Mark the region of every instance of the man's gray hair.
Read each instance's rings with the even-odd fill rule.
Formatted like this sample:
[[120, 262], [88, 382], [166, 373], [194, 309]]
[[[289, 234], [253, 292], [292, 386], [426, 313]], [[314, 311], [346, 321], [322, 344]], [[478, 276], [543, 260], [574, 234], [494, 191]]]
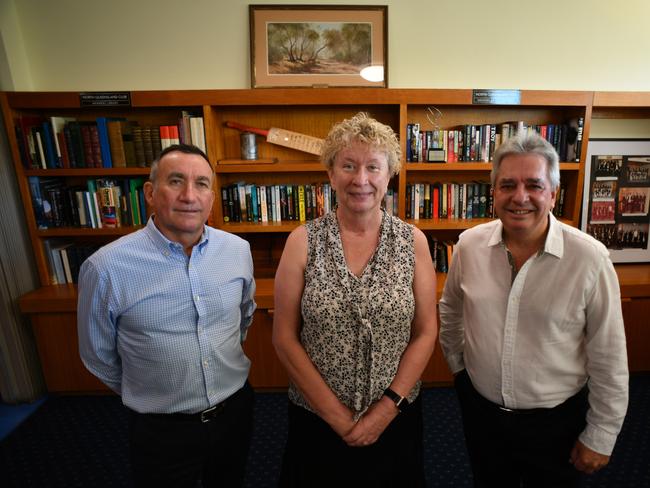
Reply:
[[515, 155], [536, 154], [544, 158], [547, 164], [547, 171], [552, 190], [557, 190], [560, 184], [559, 156], [553, 146], [536, 132], [519, 132], [515, 135], [505, 140], [498, 148], [495, 152], [492, 163], [491, 180], [492, 185], [494, 186], [499, 172], [502, 160], [508, 156]]

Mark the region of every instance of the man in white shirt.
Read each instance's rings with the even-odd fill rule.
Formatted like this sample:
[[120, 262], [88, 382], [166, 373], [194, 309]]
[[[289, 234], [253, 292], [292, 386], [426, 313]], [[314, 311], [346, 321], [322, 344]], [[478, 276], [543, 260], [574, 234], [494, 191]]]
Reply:
[[560, 222], [551, 214], [560, 180], [558, 156], [552, 146], [537, 134], [523, 134], [506, 140], [495, 154], [492, 172], [495, 211], [500, 219], [466, 230], [459, 238], [440, 303], [440, 343], [453, 374], [462, 412], [465, 435], [476, 487], [577, 487], [581, 472], [593, 473], [607, 464], [625, 416], [628, 400], [628, 376], [626, 348], [618, 280], [606, 248], [600, 242], [572, 227]]

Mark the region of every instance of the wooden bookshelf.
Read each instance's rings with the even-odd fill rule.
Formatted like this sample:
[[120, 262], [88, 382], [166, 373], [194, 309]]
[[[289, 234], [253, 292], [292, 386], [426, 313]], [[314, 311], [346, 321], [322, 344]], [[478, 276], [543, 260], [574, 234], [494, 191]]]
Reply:
[[[562, 220], [575, 226], [579, 224], [586, 155], [592, 117], [650, 116], [650, 93], [631, 93], [530, 90], [521, 92], [520, 103], [513, 105], [481, 105], [472, 103], [472, 90], [422, 89], [306, 88], [302, 89], [151, 91], [131, 91], [131, 105], [126, 107], [82, 107], [78, 92], [0, 92], [0, 101], [38, 271], [42, 287], [22, 298], [21, 309], [32, 317], [42, 357], [52, 358], [45, 368], [55, 370], [61, 358], [46, 351], [60, 340], [77, 362], [75, 322], [76, 295], [75, 286], [51, 286], [48, 261], [43, 244], [46, 239], [59, 238], [103, 244], [138, 229], [138, 226], [96, 229], [73, 227], [38, 229], [33, 211], [28, 177], [56, 177], [74, 185], [89, 178], [117, 178], [146, 177], [149, 168], [100, 168], [34, 169], [23, 166], [16, 134], [16, 121], [22, 116], [67, 116], [89, 121], [101, 116], [122, 117], [147, 125], [170, 125], [176, 123], [182, 109], [203, 116], [207, 152], [215, 171], [215, 201], [211, 217], [214, 226], [240, 235], [251, 243], [258, 285], [258, 314], [247, 347], [253, 361], [252, 381], [258, 387], [282, 387], [286, 378], [276, 365], [269, 332], [273, 311], [272, 278], [287, 235], [300, 223], [295, 221], [261, 223], [224, 221], [221, 188], [239, 182], [261, 185], [327, 183], [327, 175], [316, 156], [268, 143], [263, 137], [257, 137], [258, 161], [241, 160], [239, 131], [224, 126], [226, 120], [265, 129], [276, 127], [323, 138], [335, 122], [362, 111], [391, 126], [399, 135], [404, 156], [407, 124], [419, 122], [424, 130], [432, 127], [426, 116], [429, 106], [439, 110], [442, 116], [435, 122], [442, 131], [468, 124], [496, 124], [521, 120], [528, 124], [560, 124], [577, 117], [584, 118], [583, 139], [579, 161], [563, 161], [560, 166], [562, 182], [567, 186]], [[431, 181], [464, 182], [489, 180], [491, 164], [484, 162], [432, 163], [405, 163], [389, 185], [398, 195], [396, 214], [406, 219], [406, 184]], [[647, 265], [618, 266], [624, 299], [643, 300], [650, 296], [650, 279]], [[433, 237], [454, 241], [460, 232], [489, 219], [420, 219], [411, 222]], [[451, 379], [438, 348], [423, 380], [429, 383], [447, 382]], [[80, 391], [98, 386], [86, 378], [75, 385], [57, 383], [49, 386], [54, 391]], [[627, 308], [629, 314], [645, 303], [633, 301]], [[445, 275], [439, 275], [438, 286], [440, 291]], [[64, 381], [67, 375], [59, 375], [57, 381]]]
[[[85, 369], [79, 357], [76, 329], [76, 316], [77, 298], [76, 285], [59, 285], [42, 287], [21, 297], [19, 304], [21, 311], [30, 316], [42, 363], [47, 385], [50, 391], [73, 393], [88, 391], [106, 391], [105, 387]], [[616, 267], [621, 289], [628, 346], [629, 365], [632, 371], [650, 371], [650, 356], [648, 350], [650, 343], [647, 319], [650, 314], [650, 264], [620, 265]], [[264, 389], [279, 389], [286, 388], [288, 379], [271, 346], [271, 329], [274, 310], [273, 299], [273, 279], [256, 279], [257, 289], [255, 299], [258, 307], [245, 344], [246, 353], [252, 358], [250, 380], [254, 387]], [[436, 353], [425, 370], [423, 379], [427, 385], [448, 384], [453, 380], [437, 345]], [[441, 297], [446, 275], [438, 273], [437, 278], [437, 299]]]

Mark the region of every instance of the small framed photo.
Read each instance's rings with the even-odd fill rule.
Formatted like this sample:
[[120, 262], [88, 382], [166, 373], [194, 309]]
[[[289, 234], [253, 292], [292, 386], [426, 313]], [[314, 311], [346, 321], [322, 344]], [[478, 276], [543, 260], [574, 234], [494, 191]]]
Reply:
[[583, 211], [580, 228], [605, 244], [609, 250], [613, 262], [650, 262], [650, 250], [648, 239], [650, 228], [650, 140], [642, 139], [590, 139], [588, 145], [588, 151], [585, 172]]
[[299, 5], [249, 5], [251, 74], [251, 86], [255, 88], [286, 87], [387, 87], [388, 58], [387, 53], [387, 6]]

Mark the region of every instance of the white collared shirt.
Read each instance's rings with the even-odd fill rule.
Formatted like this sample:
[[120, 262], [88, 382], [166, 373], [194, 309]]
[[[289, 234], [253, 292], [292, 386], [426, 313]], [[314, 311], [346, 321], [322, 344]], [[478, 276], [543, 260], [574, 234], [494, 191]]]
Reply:
[[587, 447], [607, 455], [611, 453], [625, 416], [628, 400], [628, 376], [626, 348], [618, 280], [606, 248], [598, 241], [550, 215], [548, 233], [543, 250], [529, 258], [514, 276], [502, 235], [503, 226], [500, 220], [477, 226], [462, 233], [455, 251], [440, 303], [440, 343], [451, 370], [455, 373], [466, 367], [476, 389], [488, 400], [512, 409], [547, 408], [556, 406], [575, 394], [588, 382], [590, 408], [587, 414], [587, 426], [579, 438]]

